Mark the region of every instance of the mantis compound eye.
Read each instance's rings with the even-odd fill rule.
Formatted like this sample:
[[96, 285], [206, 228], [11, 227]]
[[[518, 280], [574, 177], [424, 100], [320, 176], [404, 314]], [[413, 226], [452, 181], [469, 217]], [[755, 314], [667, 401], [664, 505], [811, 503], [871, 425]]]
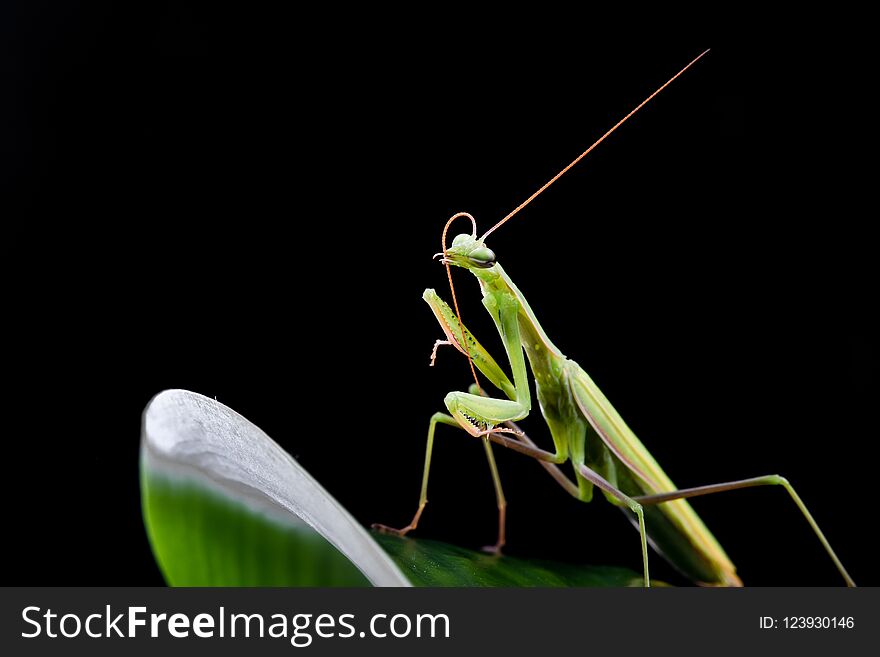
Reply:
[[473, 262], [473, 264], [481, 268], [487, 268], [493, 266], [496, 260], [496, 256], [492, 250], [486, 247], [480, 247], [475, 249], [468, 254], [468, 258]]

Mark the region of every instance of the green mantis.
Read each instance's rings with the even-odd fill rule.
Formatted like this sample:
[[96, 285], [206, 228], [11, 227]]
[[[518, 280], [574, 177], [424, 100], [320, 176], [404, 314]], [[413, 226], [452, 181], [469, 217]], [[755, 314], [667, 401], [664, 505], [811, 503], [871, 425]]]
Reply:
[[[855, 585], [807, 508], [788, 481], [776, 474], [685, 489], [677, 488], [586, 372], [550, 341], [524, 297], [484, 240], [535, 198], [701, 57], [703, 53], [681, 70], [518, 207], [478, 239], [475, 219], [467, 213], [454, 214], [447, 222], [442, 235], [443, 251], [439, 254], [448, 271], [454, 307], [447, 305], [431, 288], [423, 294], [447, 338], [436, 342], [431, 360], [433, 366], [438, 347], [449, 344], [469, 358], [476, 382], [476, 367], [507, 399], [488, 397], [476, 383], [466, 392], [452, 391], [443, 399], [448, 413], [437, 413], [430, 419], [419, 508], [408, 526], [398, 529], [376, 524], [377, 529], [403, 535], [416, 528], [427, 501], [427, 489], [435, 430], [438, 424], [453, 426], [482, 439], [495, 486], [499, 515], [498, 541], [489, 550], [498, 553], [505, 543], [506, 504], [492, 450], [492, 442], [536, 459], [570, 495], [589, 503], [597, 488], [609, 502], [630, 513], [639, 531], [645, 586], [649, 586], [648, 549], [649, 543], [689, 579], [705, 585], [738, 586], [742, 584], [730, 559], [685, 498], [755, 486], [778, 485], [786, 489], [849, 586]], [[504, 347], [513, 380], [461, 322], [449, 266], [464, 268], [478, 279], [483, 297], [482, 303], [494, 321]], [[554, 451], [542, 450], [514, 424], [531, 413], [532, 405], [526, 360], [534, 378], [540, 410], [553, 439]], [[457, 235], [447, 248], [446, 234], [452, 222], [460, 218], [471, 219], [472, 233]], [[574, 481], [557, 466], [570, 460]]]

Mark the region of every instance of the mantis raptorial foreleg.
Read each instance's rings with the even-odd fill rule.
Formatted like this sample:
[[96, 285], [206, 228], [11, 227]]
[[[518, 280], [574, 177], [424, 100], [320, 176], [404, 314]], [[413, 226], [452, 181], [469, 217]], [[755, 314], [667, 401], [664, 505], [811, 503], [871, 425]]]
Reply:
[[[497, 323], [513, 374], [513, 396], [509, 399], [499, 399], [457, 391], [451, 392], [445, 397], [444, 402], [452, 415], [466, 431], [472, 435], [483, 435], [489, 430], [508, 421], [515, 421], [527, 416], [531, 408], [531, 402], [526, 365], [520, 339], [520, 330], [515, 307], [510, 306], [503, 299], [497, 308], [489, 308]], [[447, 308], [449, 314], [441, 322], [441, 326], [458, 325], [459, 335], [464, 333], [460, 320]], [[471, 349], [480, 345], [474, 340], [467, 343], [465, 353], [471, 356]], [[454, 329], [447, 333], [460, 346], [461, 337], [456, 338]], [[475, 357], [474, 362], [479, 367]]]
[[449, 340], [443, 340], [437, 339], [433, 347], [430, 359], [430, 365], [434, 366], [436, 360], [438, 348], [445, 345], [453, 345]]

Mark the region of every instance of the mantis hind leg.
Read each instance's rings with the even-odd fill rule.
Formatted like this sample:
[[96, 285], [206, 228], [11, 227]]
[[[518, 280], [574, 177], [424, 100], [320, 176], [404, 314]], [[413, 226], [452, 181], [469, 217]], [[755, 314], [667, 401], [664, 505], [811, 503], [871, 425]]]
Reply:
[[[436, 424], [441, 423], [461, 429], [461, 425], [451, 416], [441, 412], [433, 414], [430, 420], [426, 446], [424, 467], [418, 507], [410, 523], [403, 528], [395, 528], [375, 522], [372, 527], [382, 532], [402, 536], [417, 528], [418, 524], [427, 502], [427, 493], [434, 439]], [[498, 555], [506, 540], [506, 503], [489, 437], [484, 437], [483, 441], [494, 485], [498, 510], [498, 537], [495, 545], [483, 547], [484, 550]]]
[[[643, 504], [636, 498], [631, 498], [614, 486], [600, 475], [583, 464], [578, 464], [576, 468], [579, 475], [600, 489], [608, 493], [630, 509], [637, 516], [643, 562], [644, 584], [645, 588], [650, 587], [650, 581], [648, 563], [647, 537], [644, 517]], [[582, 494], [578, 493], [577, 497], [581, 498]]]
[[758, 486], [777, 485], [783, 486], [805, 518], [848, 586], [855, 586], [855, 584], [808, 509], [787, 479], [778, 475], [768, 475], [741, 480], [721, 483], [643, 496], [639, 496], [632, 499], [643, 505], [658, 504], [669, 501]]

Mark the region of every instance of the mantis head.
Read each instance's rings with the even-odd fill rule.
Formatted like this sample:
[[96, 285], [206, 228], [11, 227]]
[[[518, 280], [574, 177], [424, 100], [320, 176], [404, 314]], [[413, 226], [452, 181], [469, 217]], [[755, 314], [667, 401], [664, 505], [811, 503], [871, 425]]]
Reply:
[[443, 253], [438, 253], [435, 257], [440, 256], [443, 263], [454, 265], [468, 269], [486, 269], [495, 265], [496, 259], [495, 253], [485, 245], [482, 240], [468, 234], [459, 234], [454, 238], [450, 247]]

